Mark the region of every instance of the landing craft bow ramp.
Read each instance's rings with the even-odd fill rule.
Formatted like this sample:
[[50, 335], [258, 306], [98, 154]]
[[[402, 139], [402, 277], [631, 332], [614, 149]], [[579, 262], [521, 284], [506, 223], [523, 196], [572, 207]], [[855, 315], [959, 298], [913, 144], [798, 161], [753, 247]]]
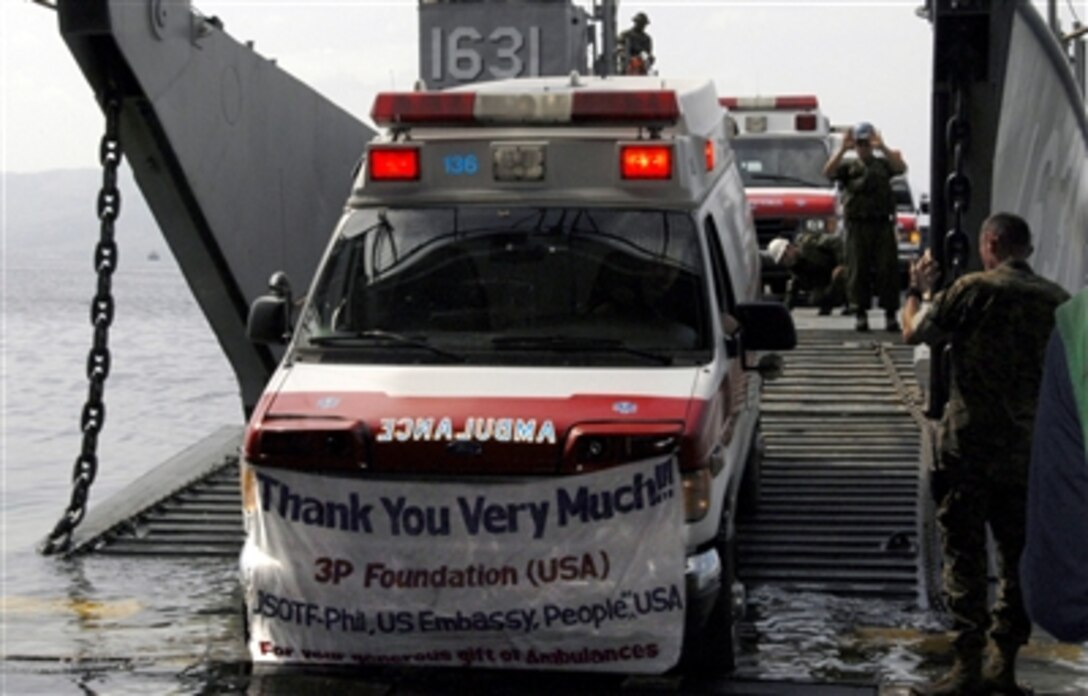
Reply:
[[912, 373], [912, 348], [893, 342], [882, 342], [845, 330], [810, 329], [799, 331], [799, 346], [789, 354], [785, 376], [765, 387], [762, 411], [763, 454], [756, 502], [739, 529], [739, 574], [748, 586], [769, 584], [795, 590], [928, 603], [926, 562], [931, 536], [923, 530], [919, 465], [921, 458], [921, 396]]

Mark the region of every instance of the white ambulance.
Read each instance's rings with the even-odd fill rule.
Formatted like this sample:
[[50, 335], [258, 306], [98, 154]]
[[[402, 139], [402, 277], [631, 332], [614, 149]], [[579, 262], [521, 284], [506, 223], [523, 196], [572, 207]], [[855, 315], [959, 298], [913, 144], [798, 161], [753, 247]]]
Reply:
[[659, 674], [682, 664], [729, 670], [744, 590], [736, 581], [735, 524], [745, 473], [757, 465], [761, 381], [782, 366], [774, 350], [793, 348], [796, 335], [784, 305], [758, 301], [760, 264], [751, 218], [714, 87], [708, 82], [629, 77], [602, 80], [574, 77], [485, 83], [447, 91], [380, 94], [371, 116], [385, 131], [368, 146], [345, 211], [299, 312], [281, 275], [251, 309], [249, 332], [254, 340], [289, 344], [246, 429], [242, 480], [247, 539], [241, 559], [251, 656], [257, 664], [453, 666]]
[[[781, 95], [774, 96], [724, 97], [720, 102], [730, 112], [735, 138], [732, 143], [752, 210], [760, 246], [764, 250], [772, 239], [781, 236], [791, 240], [804, 233], [835, 234], [838, 228], [836, 191], [832, 182], [821, 172], [832, 151], [832, 131], [829, 120], [821, 111], [816, 95]], [[765, 258], [763, 278], [774, 294], [784, 293], [788, 274], [786, 269]]]

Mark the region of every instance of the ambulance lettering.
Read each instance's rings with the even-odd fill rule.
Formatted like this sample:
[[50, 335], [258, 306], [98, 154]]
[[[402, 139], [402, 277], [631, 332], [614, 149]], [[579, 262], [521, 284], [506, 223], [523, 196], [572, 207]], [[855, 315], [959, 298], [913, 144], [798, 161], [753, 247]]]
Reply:
[[549, 418], [538, 423], [535, 418], [521, 418], [467, 417], [458, 430], [450, 417], [423, 417], [419, 418], [405, 417], [380, 418], [380, 429], [375, 438], [376, 442], [383, 443], [397, 442], [466, 441], [486, 442], [492, 440], [505, 443], [510, 442], [530, 444], [557, 444], [557, 435], [554, 423]]

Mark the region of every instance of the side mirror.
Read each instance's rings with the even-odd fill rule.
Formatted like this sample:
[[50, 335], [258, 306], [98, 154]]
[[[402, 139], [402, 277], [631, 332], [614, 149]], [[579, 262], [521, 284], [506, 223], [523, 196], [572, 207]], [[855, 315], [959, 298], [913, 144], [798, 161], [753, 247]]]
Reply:
[[769, 351], [794, 349], [797, 343], [796, 331], [792, 317], [785, 305], [779, 302], [760, 301], [738, 304], [735, 315], [741, 327], [741, 339], [744, 351]]
[[919, 200], [919, 205], [918, 209], [920, 213], [925, 214], [930, 214], [930, 201], [928, 195], [922, 194]]
[[774, 353], [762, 355], [754, 366], [748, 364], [746, 351], [787, 350], [794, 348], [797, 342], [795, 328], [791, 313], [785, 305], [779, 302], [751, 302], [737, 305], [736, 317], [741, 327], [739, 333], [740, 353], [743, 369], [757, 371], [765, 381], [771, 381], [780, 377], [784, 369], [784, 358]]
[[284, 272], [278, 271], [271, 276], [269, 283], [270, 293], [256, 298], [251, 305], [247, 320], [247, 336], [253, 342], [263, 344], [284, 344], [290, 336], [292, 319], [291, 315], [292, 293], [289, 280]]

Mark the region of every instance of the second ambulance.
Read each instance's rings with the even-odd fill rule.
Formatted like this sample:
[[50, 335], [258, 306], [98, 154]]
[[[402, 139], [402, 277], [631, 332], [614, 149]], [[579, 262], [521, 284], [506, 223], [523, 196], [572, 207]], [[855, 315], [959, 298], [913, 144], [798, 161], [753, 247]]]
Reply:
[[[761, 249], [777, 236], [792, 240], [804, 234], [835, 234], [837, 230], [837, 194], [833, 184], [824, 176], [822, 170], [831, 153], [831, 127], [828, 119], [821, 111], [815, 95], [783, 95], [777, 96], [724, 97], [720, 103], [728, 109], [735, 134], [733, 145], [752, 209]], [[777, 295], [784, 293], [788, 276], [787, 270], [768, 261], [763, 268], [763, 278], [771, 292]]]

